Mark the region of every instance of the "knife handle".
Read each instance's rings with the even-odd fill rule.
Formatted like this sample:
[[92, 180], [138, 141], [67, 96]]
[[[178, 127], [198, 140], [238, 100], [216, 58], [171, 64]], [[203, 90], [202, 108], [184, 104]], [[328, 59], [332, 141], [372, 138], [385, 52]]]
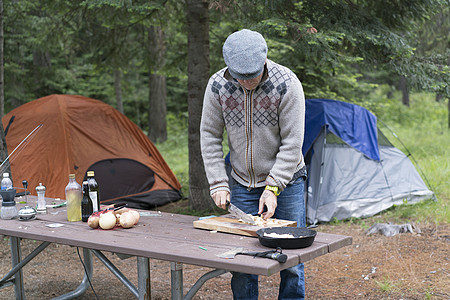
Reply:
[[238, 255], [246, 255], [256, 257], [260, 257], [272, 259], [276, 260], [281, 263], [285, 263], [287, 260], [287, 255], [280, 252], [266, 251], [268, 252], [242, 252], [235, 254]]
[[287, 260], [287, 255], [282, 253], [276, 252], [272, 253], [267, 253], [260, 257], [263, 257], [268, 258], [276, 260], [281, 263], [285, 263]]

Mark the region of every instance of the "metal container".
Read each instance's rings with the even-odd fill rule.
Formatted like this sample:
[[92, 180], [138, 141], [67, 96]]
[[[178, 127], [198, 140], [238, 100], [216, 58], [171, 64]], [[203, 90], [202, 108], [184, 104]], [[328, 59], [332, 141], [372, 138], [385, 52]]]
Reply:
[[28, 206], [24, 206], [26, 207], [21, 208], [18, 213], [19, 219], [20, 220], [26, 221], [35, 219], [36, 217], [36, 210], [32, 207]]

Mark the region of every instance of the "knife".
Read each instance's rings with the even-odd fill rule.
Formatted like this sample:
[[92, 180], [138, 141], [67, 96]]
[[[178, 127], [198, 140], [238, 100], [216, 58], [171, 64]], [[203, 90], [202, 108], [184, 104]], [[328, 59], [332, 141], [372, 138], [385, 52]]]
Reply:
[[231, 203], [229, 202], [227, 202], [227, 207], [229, 212], [234, 216], [242, 220], [247, 223], [254, 225], [256, 224], [252, 217]]

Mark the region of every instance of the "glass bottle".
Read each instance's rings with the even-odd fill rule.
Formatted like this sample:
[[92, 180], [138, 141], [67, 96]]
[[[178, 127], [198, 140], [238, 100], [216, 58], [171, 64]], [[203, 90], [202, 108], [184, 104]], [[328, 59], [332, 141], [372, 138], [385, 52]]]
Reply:
[[96, 176], [95, 175], [94, 171], [88, 171], [87, 174], [87, 179], [89, 187], [89, 195], [93, 205], [93, 211], [95, 212], [100, 210], [100, 199], [99, 186], [94, 176]]
[[81, 186], [76, 182], [75, 178], [75, 174], [69, 174], [69, 182], [65, 189], [66, 198], [67, 204], [67, 215], [68, 221], [81, 221], [81, 205], [82, 195]]
[[90, 197], [90, 195], [88, 181], [83, 181], [82, 185], [83, 193], [83, 198], [81, 204], [81, 208], [82, 220], [83, 222], [87, 222], [89, 217], [93, 212], [93, 203]]

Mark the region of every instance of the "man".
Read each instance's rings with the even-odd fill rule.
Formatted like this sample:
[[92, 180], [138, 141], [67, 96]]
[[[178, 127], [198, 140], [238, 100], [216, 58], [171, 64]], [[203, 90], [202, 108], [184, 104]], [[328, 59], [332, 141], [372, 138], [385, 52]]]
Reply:
[[[223, 46], [223, 57], [227, 67], [217, 72], [210, 78], [205, 92], [201, 126], [201, 149], [212, 198], [217, 206], [225, 209], [228, 201], [251, 215], [261, 214], [265, 220], [271, 217], [296, 221], [299, 227], [305, 227], [304, 180], [306, 173], [302, 150], [304, 131], [305, 104], [302, 86], [295, 74], [287, 68], [267, 59], [267, 45], [262, 35], [250, 30], [244, 29], [229, 35]], [[304, 299], [304, 279], [303, 264], [281, 271], [279, 299]], [[231, 283], [234, 299], [258, 299], [258, 276], [233, 272]], [[231, 177], [227, 176], [222, 145], [224, 128], [226, 128], [230, 153]]]

